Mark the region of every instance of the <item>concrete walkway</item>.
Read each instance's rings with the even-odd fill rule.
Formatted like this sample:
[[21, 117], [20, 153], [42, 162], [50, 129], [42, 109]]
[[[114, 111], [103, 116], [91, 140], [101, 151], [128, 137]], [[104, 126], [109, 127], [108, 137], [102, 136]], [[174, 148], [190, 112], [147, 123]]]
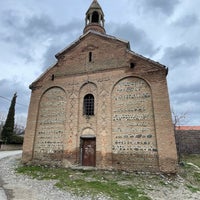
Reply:
[[[20, 150], [16, 150], [18, 151], [0, 151], [0, 161], [1, 163], [1, 159], [2, 159], [9, 156], [16, 155], [22, 153], [22, 151]], [[7, 200], [8, 199], [4, 190], [1, 183], [1, 178], [0, 181], [0, 200]]]

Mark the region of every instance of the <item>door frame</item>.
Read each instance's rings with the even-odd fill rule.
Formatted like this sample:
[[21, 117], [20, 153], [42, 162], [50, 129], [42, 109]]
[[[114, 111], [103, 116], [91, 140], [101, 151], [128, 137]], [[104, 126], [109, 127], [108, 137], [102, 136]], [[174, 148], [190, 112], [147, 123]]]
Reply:
[[94, 136], [81, 136], [80, 139], [80, 162], [81, 166], [85, 166], [83, 164], [83, 159], [84, 153], [83, 149], [84, 141], [89, 140], [94, 140], [95, 141], [95, 145], [94, 152], [95, 150], [94, 157], [94, 165], [90, 167], [95, 167], [96, 165], [96, 137]]

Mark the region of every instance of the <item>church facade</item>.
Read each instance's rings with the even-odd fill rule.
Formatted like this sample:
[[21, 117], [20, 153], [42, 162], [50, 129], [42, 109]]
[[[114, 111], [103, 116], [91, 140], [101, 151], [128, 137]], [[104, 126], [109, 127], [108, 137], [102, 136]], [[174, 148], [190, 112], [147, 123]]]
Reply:
[[112, 169], [134, 171], [143, 171], [175, 173], [177, 166], [177, 155], [173, 127], [171, 117], [167, 84], [166, 78], [167, 74], [167, 68], [159, 63], [144, 57], [132, 51], [128, 42], [106, 34], [104, 27], [104, 14], [97, 0], [94, 0], [86, 13], [84, 33], [77, 40], [56, 55], [57, 63], [49, 69], [30, 85], [30, 89], [32, 90], [27, 123], [24, 141], [22, 161], [25, 163], [58, 165], [59, 166], [68, 167], [76, 165], [81, 166], [92, 166], [101, 169]]

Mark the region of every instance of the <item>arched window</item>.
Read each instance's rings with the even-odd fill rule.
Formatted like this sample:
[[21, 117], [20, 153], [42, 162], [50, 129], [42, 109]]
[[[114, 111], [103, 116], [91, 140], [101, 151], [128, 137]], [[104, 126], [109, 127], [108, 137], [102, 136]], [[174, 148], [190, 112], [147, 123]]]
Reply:
[[92, 15], [92, 23], [98, 23], [99, 21], [99, 16], [98, 12], [94, 11]]
[[83, 105], [83, 114], [88, 116], [93, 115], [94, 115], [94, 96], [91, 94], [87, 94], [86, 96], [85, 94]]

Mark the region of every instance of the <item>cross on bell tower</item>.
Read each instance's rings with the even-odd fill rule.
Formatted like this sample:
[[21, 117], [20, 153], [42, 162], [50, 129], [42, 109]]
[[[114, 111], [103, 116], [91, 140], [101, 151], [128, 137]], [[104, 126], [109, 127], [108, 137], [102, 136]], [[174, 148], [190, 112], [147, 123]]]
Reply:
[[83, 33], [85, 33], [89, 31], [90, 30], [96, 31], [104, 34], [106, 33], [104, 27], [104, 14], [102, 9], [97, 0], [93, 0], [93, 1], [88, 10], [86, 13], [85, 23], [85, 27]]

